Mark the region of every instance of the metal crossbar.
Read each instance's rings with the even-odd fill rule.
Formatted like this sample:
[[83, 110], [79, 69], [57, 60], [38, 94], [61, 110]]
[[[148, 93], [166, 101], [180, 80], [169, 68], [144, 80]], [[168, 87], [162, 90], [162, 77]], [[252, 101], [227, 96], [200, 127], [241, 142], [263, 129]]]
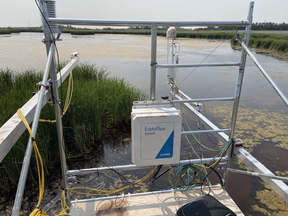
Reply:
[[239, 62], [232, 62], [230, 63], [206, 63], [190, 64], [157, 64], [156, 67], [159, 68], [178, 68], [195, 67], [215, 67], [232, 66], [239, 66], [242, 64]]
[[265, 174], [256, 172], [250, 172], [245, 170], [241, 170], [235, 169], [227, 168], [227, 171], [235, 173], [243, 174], [253, 176], [260, 177], [264, 177], [272, 179], [275, 179], [283, 181], [288, 182], [288, 178], [286, 177], [281, 176], [277, 176], [269, 174]]
[[[111, 169], [114, 170], [127, 170], [144, 169], [153, 167], [151, 166], [136, 166], [135, 164], [132, 164], [128, 165], [123, 165], [106, 167], [92, 168], [83, 169], [75, 170], [68, 170], [66, 173], [66, 175], [79, 175], [97, 173], [111, 171]], [[225, 162], [229, 159], [226, 157], [221, 157], [223, 158], [217, 157], [215, 158], [210, 158], [198, 159], [182, 160], [180, 161], [176, 164], [174, 165], [182, 165], [191, 164], [196, 163], [194, 164], [204, 163], [208, 161], [218, 161]]]
[[249, 20], [243, 21], [148, 21], [142, 20], [142, 21], [120, 20], [107, 20], [85, 19], [76, 19], [54, 18], [47, 18], [48, 23], [52, 24], [71, 25], [82, 25], [103, 26], [162, 26], [168, 26], [183, 27], [204, 26], [234, 26], [236, 27], [247, 26], [251, 24]]
[[220, 129], [218, 130], [205, 130], [189, 131], [182, 131], [181, 134], [182, 135], [194, 134], [207, 133], [212, 133], [225, 132], [229, 132], [232, 130], [230, 129]]
[[176, 100], [172, 100], [173, 103], [185, 103], [198, 102], [202, 102], [217, 101], [234, 101], [235, 99], [235, 97], [229, 97], [225, 98], [209, 98], [193, 99], [188, 99]]

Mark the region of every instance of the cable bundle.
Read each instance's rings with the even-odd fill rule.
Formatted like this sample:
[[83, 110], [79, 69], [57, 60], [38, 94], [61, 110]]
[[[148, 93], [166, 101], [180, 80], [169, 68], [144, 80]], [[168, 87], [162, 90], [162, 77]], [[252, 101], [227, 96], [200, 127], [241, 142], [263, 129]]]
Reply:
[[189, 165], [184, 165], [174, 168], [171, 166], [169, 173], [169, 181], [172, 187], [182, 192], [184, 192], [190, 189], [201, 186], [205, 185], [210, 185], [210, 182], [207, 176], [207, 172], [205, 167], [201, 165], [195, 164], [187, 164]]

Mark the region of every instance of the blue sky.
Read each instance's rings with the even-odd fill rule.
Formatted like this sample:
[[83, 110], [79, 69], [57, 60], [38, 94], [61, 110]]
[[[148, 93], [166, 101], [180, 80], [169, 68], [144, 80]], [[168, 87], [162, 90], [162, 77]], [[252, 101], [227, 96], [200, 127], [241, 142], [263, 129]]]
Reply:
[[[57, 13], [59, 18], [76, 18], [99, 19], [111, 19], [134, 20], [238, 20], [246, 20], [250, 0], [162, 0], [77, 0], [56, 0]], [[40, 26], [40, 18], [38, 10], [35, 4], [34, 0], [0, 0], [0, 27], [14, 26]], [[253, 22], [284, 22], [288, 23], [288, 0], [255, 0], [254, 18]]]

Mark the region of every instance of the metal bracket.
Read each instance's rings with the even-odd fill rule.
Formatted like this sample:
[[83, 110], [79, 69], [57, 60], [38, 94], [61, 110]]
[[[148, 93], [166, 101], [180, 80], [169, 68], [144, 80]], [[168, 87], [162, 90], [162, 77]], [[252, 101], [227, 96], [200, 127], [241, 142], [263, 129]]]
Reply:
[[42, 86], [46, 88], [46, 90], [48, 90], [49, 92], [50, 86], [50, 82], [48, 81], [46, 85], [41, 82], [43, 81], [39, 82], [36, 84], [38, 87], [38, 92], [40, 90]]
[[157, 62], [152, 62], [151, 61], [150, 66], [154, 66], [157, 65]]
[[246, 36], [246, 31], [238, 31], [236, 32], [237, 36], [237, 39], [235, 39], [241, 43], [246, 41], [246, 38], [241, 38], [240, 34], [245, 34]]
[[[62, 39], [60, 37], [61, 33], [58, 33], [56, 38], [54, 37], [53, 36], [54, 40], [55, 41], [62, 41]], [[47, 42], [43, 37], [42, 41], [45, 45]], [[50, 43], [53, 43], [53, 40], [51, 40]], [[53, 34], [52, 32], [51, 34]]]
[[230, 158], [233, 158], [235, 155], [235, 148], [243, 147], [243, 143], [244, 144], [242, 140], [238, 139], [233, 139], [232, 142], [232, 144], [230, 148], [231, 148]]

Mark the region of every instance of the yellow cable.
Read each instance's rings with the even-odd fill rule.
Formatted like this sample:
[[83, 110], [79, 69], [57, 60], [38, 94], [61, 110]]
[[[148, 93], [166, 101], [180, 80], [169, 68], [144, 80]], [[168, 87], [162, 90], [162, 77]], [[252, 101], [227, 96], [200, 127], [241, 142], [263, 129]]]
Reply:
[[[120, 192], [136, 184], [138, 184], [142, 182], [147, 180], [154, 172], [158, 167], [157, 165], [155, 168], [151, 170], [147, 175], [142, 178], [138, 180], [132, 184], [128, 185], [124, 187], [112, 190], [104, 190], [92, 188], [86, 187], [79, 187], [69, 188], [66, 190], [72, 193], [82, 194], [87, 195], [96, 196], [101, 195], [101, 196], [105, 195], [106, 196], [116, 193]], [[97, 192], [101, 192], [100, 193], [96, 194], [81, 192], [75, 190], [88, 190]]]
[[[71, 71], [69, 78], [68, 86], [67, 91], [65, 102], [65, 103], [62, 115], [61, 117], [63, 117], [67, 111], [71, 102], [72, 97], [73, 93], [73, 78], [72, 73]], [[40, 122], [43, 122], [54, 123], [57, 121], [55, 120], [51, 120], [39, 119]]]
[[66, 212], [71, 210], [70, 209], [66, 202], [65, 196], [65, 192], [63, 189], [61, 199], [61, 203], [62, 211], [57, 215], [55, 216], [63, 216], [65, 215], [70, 216], [72, 215]]
[[[185, 137], [192, 150], [196, 156], [200, 159], [202, 159], [200, 157], [194, 148], [187, 135], [185, 133]], [[183, 132], [184, 130], [183, 125], [182, 127]]]
[[[219, 159], [215, 161], [212, 165], [206, 167], [206, 168], [210, 168], [217, 164], [218, 162], [219, 161], [220, 161], [222, 157], [225, 152], [225, 148], [219, 156]], [[226, 148], [227, 148], [227, 147], [226, 146]]]
[[[31, 129], [25, 117], [20, 109], [18, 109], [17, 112], [21, 120], [22, 120], [28, 131], [32, 140], [33, 147], [34, 149], [37, 167], [39, 183], [39, 198], [38, 203], [36, 207], [30, 215], [31, 216], [38, 216], [47, 215], [44, 211], [40, 209], [40, 207], [44, 192], [44, 168], [42, 158], [39, 151], [34, 137]], [[41, 170], [40, 168], [41, 166]]]
[[[39, 151], [34, 137], [31, 129], [25, 117], [20, 109], [18, 109], [17, 112], [21, 120], [22, 120], [28, 131], [32, 140], [33, 147], [34, 149], [37, 167], [38, 172], [39, 186], [39, 198], [38, 203], [35, 209], [30, 214], [30, 216], [47, 216], [46, 212], [42, 210], [41, 210], [40, 206], [43, 198], [44, 190], [44, 170], [43, 161], [41, 155]], [[62, 210], [58, 216], [67, 215], [71, 215], [65, 211], [69, 210], [71, 210], [70, 209], [65, 200], [65, 191], [62, 192], [61, 202]], [[41, 166], [41, 170], [40, 168]]]
[[[200, 157], [195, 150], [187, 135], [185, 133], [185, 137], [191, 148], [195, 155], [200, 159]], [[183, 114], [182, 105], [180, 105], [180, 109]], [[187, 124], [187, 120], [186, 122], [185, 120], [186, 124], [191, 131], [191, 129], [189, 127], [188, 122]], [[184, 128], [182, 125], [182, 129], [184, 132]], [[185, 116], [183, 115], [184, 120], [185, 118]]]

